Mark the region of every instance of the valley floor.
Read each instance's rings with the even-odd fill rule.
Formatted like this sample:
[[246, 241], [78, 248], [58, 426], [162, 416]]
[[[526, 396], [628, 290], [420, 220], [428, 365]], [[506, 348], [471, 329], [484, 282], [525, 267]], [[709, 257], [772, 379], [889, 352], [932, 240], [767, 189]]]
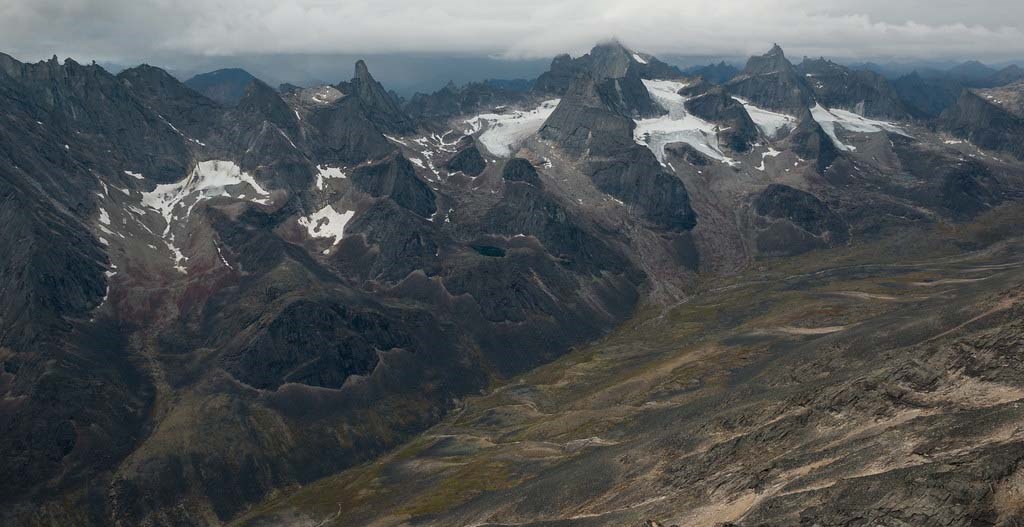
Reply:
[[279, 496], [242, 516], [237, 525], [639, 526], [649, 519], [665, 525], [1015, 525], [1024, 518], [1024, 271], [1024, 239], [993, 241], [1017, 230], [1020, 208], [999, 209], [966, 226], [945, 226], [876, 243], [756, 264], [742, 276], [713, 280], [687, 302], [664, 309], [648, 309], [608, 337], [467, 401], [444, 421], [383, 458]]

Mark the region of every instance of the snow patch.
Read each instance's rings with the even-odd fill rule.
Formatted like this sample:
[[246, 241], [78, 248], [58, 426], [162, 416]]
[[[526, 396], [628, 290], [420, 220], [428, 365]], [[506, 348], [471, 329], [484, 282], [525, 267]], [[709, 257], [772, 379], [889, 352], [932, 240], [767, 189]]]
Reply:
[[[333, 238], [332, 247], [338, 244], [342, 239], [344, 232], [344, 228], [348, 221], [351, 220], [355, 213], [354, 211], [344, 211], [340, 213], [336, 211], [332, 205], [328, 205], [318, 211], [308, 216], [303, 217], [298, 220], [299, 224], [305, 227], [310, 236], [316, 238]], [[330, 249], [325, 249], [322, 254], [329, 254]]]
[[648, 61], [638, 54], [634, 53], [632, 56], [635, 61], [639, 63], [644, 65], [648, 64]]
[[767, 151], [762, 153], [761, 156], [762, 157], [760, 165], [755, 169], [763, 172], [765, 169], [765, 157], [775, 157], [782, 153], [773, 148], [769, 147]]
[[323, 190], [326, 180], [333, 179], [344, 179], [347, 177], [344, 171], [340, 168], [321, 165], [317, 165], [318, 172], [316, 175], [316, 185], [318, 190]]
[[184, 255], [180, 249], [173, 243], [173, 236], [168, 240], [164, 240], [165, 244], [172, 253], [172, 259], [175, 269], [182, 274], [187, 274], [187, 268], [182, 264], [187, 263], [188, 259]]
[[142, 174], [140, 173], [133, 172], [125, 169], [124, 173], [129, 176], [139, 180], [143, 180], [144, 178]]
[[464, 121], [468, 126], [466, 134], [471, 135], [483, 130], [478, 139], [489, 152], [496, 156], [503, 157], [510, 157], [515, 149], [522, 141], [536, 133], [558, 105], [560, 99], [553, 99], [542, 102], [538, 107], [531, 110], [518, 110], [507, 113], [488, 113], [478, 115]]
[[739, 163], [725, 155], [719, 146], [717, 135], [717, 126], [687, 112], [685, 108], [686, 98], [678, 94], [679, 90], [685, 87], [688, 83], [669, 80], [642, 80], [652, 98], [668, 111], [668, 115], [635, 121], [634, 140], [652, 150], [659, 162], [664, 163], [664, 149], [667, 144], [681, 142], [688, 144], [706, 156], [731, 166]]
[[837, 148], [844, 151], [853, 151], [857, 149], [851, 145], [847, 145], [841, 142], [835, 132], [835, 126], [838, 125], [846, 130], [857, 133], [890, 132], [909, 137], [907, 133], [892, 123], [869, 119], [849, 111], [837, 109], [829, 110], [818, 103], [811, 110], [812, 116], [832, 140]]
[[[230, 190], [242, 185], [247, 185], [259, 196], [269, 197], [269, 193], [265, 190], [247, 173], [243, 172], [234, 162], [212, 160], [198, 163], [191, 173], [184, 180], [174, 183], [157, 185], [153, 191], [142, 193], [142, 204], [160, 213], [166, 223], [164, 235], [169, 233], [173, 220], [183, 218], [175, 211], [183, 206], [187, 207], [184, 215], [185, 219], [199, 201], [219, 196], [228, 196], [243, 200], [244, 192], [238, 196], [232, 196]], [[268, 199], [253, 199], [256, 203], [267, 204]]]
[[776, 137], [780, 130], [795, 128], [797, 121], [795, 117], [785, 114], [774, 112], [757, 107], [746, 100], [738, 97], [733, 97], [733, 99], [742, 104], [750, 117], [768, 138]]

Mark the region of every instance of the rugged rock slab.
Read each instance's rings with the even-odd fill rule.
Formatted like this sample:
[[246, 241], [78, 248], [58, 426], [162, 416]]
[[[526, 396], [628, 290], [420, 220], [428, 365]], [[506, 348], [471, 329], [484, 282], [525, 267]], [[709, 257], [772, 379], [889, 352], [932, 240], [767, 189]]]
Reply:
[[883, 76], [867, 70], [853, 70], [825, 59], [805, 59], [797, 68], [797, 72], [804, 77], [806, 85], [810, 87], [815, 100], [826, 107], [847, 109], [857, 114], [877, 118], [902, 120], [910, 116], [898, 94]]
[[787, 113], [798, 114], [801, 110], [813, 105], [814, 95], [798, 71], [786, 57], [781, 47], [776, 45], [765, 54], [750, 58], [742, 71], [726, 84], [731, 93], [750, 101], [757, 106]]
[[989, 101], [971, 90], [965, 90], [954, 106], [944, 111], [940, 118], [941, 126], [955, 135], [968, 140], [980, 147], [1010, 154], [1020, 159], [1024, 159], [1024, 146], [1019, 139], [1024, 131], [1024, 119]]

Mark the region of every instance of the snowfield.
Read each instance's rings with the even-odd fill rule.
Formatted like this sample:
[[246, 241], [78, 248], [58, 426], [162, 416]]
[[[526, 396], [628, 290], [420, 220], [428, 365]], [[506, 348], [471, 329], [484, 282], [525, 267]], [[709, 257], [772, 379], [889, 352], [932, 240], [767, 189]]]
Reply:
[[[220, 196], [227, 196], [239, 199], [249, 199], [247, 194], [252, 193], [259, 197], [249, 200], [262, 204], [268, 204], [269, 193], [259, 185], [251, 175], [242, 171], [235, 163], [228, 161], [211, 160], [198, 163], [191, 173], [184, 180], [174, 183], [157, 185], [153, 192], [142, 192], [142, 205], [158, 212], [165, 220], [165, 228], [162, 234], [165, 244], [172, 255], [175, 269], [184, 275], [188, 272], [184, 264], [189, 260], [175, 243], [175, 237], [171, 229], [175, 221], [186, 220], [194, 207], [202, 200]], [[183, 213], [178, 209], [186, 207]]]
[[[211, 160], [198, 163], [191, 173], [184, 180], [174, 183], [157, 185], [153, 191], [142, 193], [142, 204], [160, 213], [166, 222], [165, 235], [169, 232], [174, 219], [187, 218], [191, 211], [199, 201], [219, 196], [227, 196], [239, 199], [247, 199], [246, 191], [250, 190], [260, 197], [249, 200], [262, 204], [268, 204], [269, 193], [259, 185], [251, 175], [242, 171], [234, 162]], [[180, 206], [188, 206], [184, 215], [176, 214], [176, 209]], [[236, 190], [236, 195], [232, 194], [231, 190]]]
[[464, 121], [468, 128], [465, 133], [471, 135], [483, 130], [478, 137], [479, 142], [492, 154], [501, 157], [510, 157], [519, 144], [536, 133], [558, 105], [559, 99], [545, 101], [539, 106], [531, 110], [518, 110], [507, 113], [488, 113], [478, 115]]
[[655, 155], [659, 162], [664, 163], [664, 149], [667, 144], [681, 142], [688, 144], [703, 154], [718, 161], [732, 165], [738, 163], [724, 155], [718, 144], [717, 126], [688, 113], [685, 108], [686, 98], [676, 93], [689, 83], [669, 80], [643, 80], [652, 98], [668, 111], [666, 115], [654, 118], [638, 120], [634, 132], [634, 139], [637, 143], [647, 146]]
[[742, 104], [750, 117], [768, 138], [775, 138], [780, 131], [784, 129], [790, 130], [795, 128], [798, 120], [794, 117], [789, 115], [774, 112], [760, 108], [741, 98], [733, 96], [733, 99]]
[[[345, 225], [351, 220], [355, 213], [354, 211], [345, 211], [340, 213], [335, 210], [333, 206], [327, 205], [318, 211], [308, 216], [303, 217], [298, 220], [299, 224], [305, 227], [310, 236], [316, 238], [332, 238], [332, 247], [338, 244], [343, 237]], [[323, 254], [329, 254], [330, 248], [323, 250]]]
[[911, 137], [900, 128], [893, 124], [888, 122], [869, 119], [849, 111], [837, 109], [829, 110], [817, 103], [811, 110], [811, 114], [830, 138], [838, 149], [845, 151], [855, 151], [855, 147], [841, 142], [835, 133], [835, 126], [838, 125], [846, 130], [857, 133], [872, 133], [886, 131], [909, 137]]

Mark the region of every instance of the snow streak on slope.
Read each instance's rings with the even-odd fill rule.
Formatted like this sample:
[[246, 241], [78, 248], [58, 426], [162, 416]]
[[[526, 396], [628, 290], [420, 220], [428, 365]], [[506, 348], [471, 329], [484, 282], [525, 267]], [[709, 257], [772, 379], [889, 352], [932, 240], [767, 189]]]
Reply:
[[724, 155], [718, 143], [716, 126], [687, 112], [685, 108], [686, 98], [676, 93], [688, 83], [668, 80], [643, 80], [652, 98], [668, 111], [667, 115], [649, 119], [637, 120], [634, 132], [634, 138], [637, 143], [647, 146], [656, 156], [659, 162], [664, 162], [664, 149], [667, 144], [681, 142], [688, 144], [703, 154], [713, 159], [732, 165], [738, 163]]
[[[320, 238], [333, 238], [332, 246], [337, 245], [342, 239], [344, 232], [344, 228], [347, 223], [354, 215], [355, 211], [345, 211], [339, 214], [332, 205], [328, 205], [318, 211], [308, 216], [300, 218], [298, 222], [305, 227], [311, 237]], [[323, 254], [328, 254], [330, 249], [323, 250]]]
[[792, 116], [763, 109], [762, 109], [739, 97], [733, 97], [733, 99], [741, 103], [744, 107], [748, 114], [754, 122], [768, 138], [774, 138], [783, 129], [791, 129], [795, 127], [797, 119]]
[[907, 133], [892, 123], [869, 119], [848, 111], [836, 109], [829, 110], [817, 103], [810, 111], [813, 117], [832, 140], [836, 147], [845, 151], [854, 151], [855, 147], [842, 143], [836, 135], [835, 128], [836, 124], [849, 131], [859, 133], [870, 133], [886, 131], [909, 137]]
[[465, 121], [469, 127], [466, 133], [471, 135], [483, 129], [478, 139], [491, 154], [502, 157], [509, 157], [521, 142], [537, 132], [558, 105], [559, 99], [545, 101], [537, 108], [525, 111], [518, 110], [507, 113], [493, 113], [481, 114]]

